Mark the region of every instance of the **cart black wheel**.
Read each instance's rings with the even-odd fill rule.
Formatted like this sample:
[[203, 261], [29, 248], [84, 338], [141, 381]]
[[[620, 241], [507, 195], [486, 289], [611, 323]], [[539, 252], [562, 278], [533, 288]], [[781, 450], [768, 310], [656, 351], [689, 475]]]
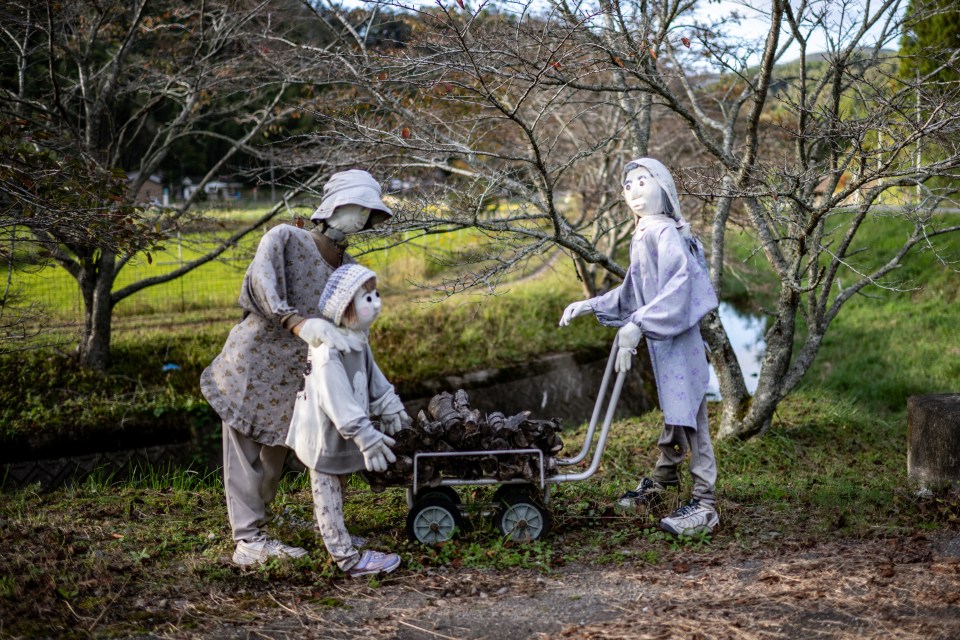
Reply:
[[408, 536], [411, 541], [432, 545], [446, 542], [453, 538], [455, 532], [464, 528], [464, 520], [457, 505], [448, 497], [438, 494], [433, 494], [416, 501], [408, 514], [406, 528]]
[[455, 504], [459, 504], [462, 502], [460, 497], [456, 490], [449, 486], [438, 486], [436, 487], [424, 487], [420, 489], [415, 496], [414, 500], [419, 501], [425, 499], [430, 496], [440, 496], [445, 497], [450, 500]]
[[530, 542], [541, 539], [549, 533], [552, 523], [550, 513], [532, 490], [525, 488], [510, 488], [504, 487], [504, 491], [498, 491], [497, 506], [494, 518], [494, 526], [503, 534], [506, 539], [519, 542]]

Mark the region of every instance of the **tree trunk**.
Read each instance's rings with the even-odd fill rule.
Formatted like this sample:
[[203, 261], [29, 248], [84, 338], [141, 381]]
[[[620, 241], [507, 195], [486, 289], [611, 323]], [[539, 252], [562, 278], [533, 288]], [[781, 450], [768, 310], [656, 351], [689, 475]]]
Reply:
[[960, 487], [960, 394], [954, 393], [909, 396], [907, 405], [908, 439], [907, 464], [909, 478], [919, 482], [925, 490], [934, 490], [947, 486]]
[[718, 311], [714, 311], [706, 316], [701, 322], [701, 329], [711, 351], [710, 360], [718, 376], [719, 388], [722, 400], [719, 433], [725, 433], [735, 429], [737, 424], [743, 417], [749, 407], [750, 397], [746, 387], [742, 371], [728, 336], [720, 320]]
[[[744, 441], [763, 432], [769, 427], [777, 405], [789, 391], [783, 384], [791, 363], [796, 326], [796, 313], [800, 298], [796, 291], [785, 285], [781, 290], [776, 319], [765, 335], [767, 347], [761, 369], [757, 388], [753, 397], [736, 407], [727, 407], [725, 398], [723, 417], [718, 433], [718, 440], [733, 439]], [[743, 418], [737, 419], [738, 411]], [[744, 383], [740, 374], [740, 384]], [[745, 405], [746, 411], [741, 410]]]
[[112, 252], [94, 253], [94, 257], [84, 261], [79, 282], [84, 301], [85, 313], [84, 331], [80, 345], [80, 364], [84, 367], [102, 371], [109, 365], [110, 353], [113, 302], [111, 293], [116, 274], [116, 256]]

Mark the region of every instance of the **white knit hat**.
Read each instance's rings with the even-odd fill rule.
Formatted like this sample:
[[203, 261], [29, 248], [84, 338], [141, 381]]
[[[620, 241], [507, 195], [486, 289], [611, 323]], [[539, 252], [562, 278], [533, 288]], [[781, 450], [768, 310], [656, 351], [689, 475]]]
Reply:
[[319, 301], [318, 307], [322, 316], [339, 326], [344, 312], [352, 301], [357, 291], [369, 280], [376, 277], [375, 272], [358, 264], [349, 264], [340, 267], [331, 274]]
[[368, 229], [386, 220], [393, 215], [392, 210], [385, 205], [381, 199], [382, 191], [378, 182], [366, 171], [353, 169], [333, 174], [324, 186], [324, 196], [320, 205], [311, 216], [311, 221], [317, 222], [329, 218], [337, 207], [349, 204], [354, 204], [370, 209], [370, 215], [364, 229]]

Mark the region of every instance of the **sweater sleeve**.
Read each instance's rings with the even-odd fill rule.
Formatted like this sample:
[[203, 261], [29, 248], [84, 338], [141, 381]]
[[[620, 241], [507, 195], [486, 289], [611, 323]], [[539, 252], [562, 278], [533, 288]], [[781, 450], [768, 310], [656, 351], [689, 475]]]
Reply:
[[312, 372], [320, 406], [343, 437], [354, 441], [362, 452], [382, 438], [382, 434], [376, 430], [363, 407], [356, 401], [349, 377], [338, 354], [317, 359], [318, 370]]
[[374, 360], [370, 352], [368, 372], [370, 407], [370, 414], [380, 416], [397, 413], [404, 409], [401, 399], [396, 393], [394, 387], [387, 379]]
[[255, 313], [282, 325], [284, 320], [296, 315], [303, 315], [288, 302], [287, 290], [286, 255], [286, 244], [290, 234], [282, 225], [272, 229], [264, 235], [259, 244], [254, 257], [245, 274], [241, 289], [239, 303], [246, 313]]

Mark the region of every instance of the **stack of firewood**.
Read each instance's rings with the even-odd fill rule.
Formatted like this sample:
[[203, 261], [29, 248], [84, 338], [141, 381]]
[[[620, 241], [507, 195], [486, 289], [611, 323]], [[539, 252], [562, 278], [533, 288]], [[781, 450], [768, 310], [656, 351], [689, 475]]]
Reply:
[[[397, 441], [392, 449], [398, 460], [381, 473], [366, 473], [366, 478], [374, 490], [381, 490], [387, 486], [407, 485], [412, 483], [414, 453], [441, 452], [492, 451], [518, 449], [538, 449], [550, 458], [562, 450], [560, 419], [544, 420], [531, 419], [529, 411], [508, 417], [498, 411], [485, 415], [469, 406], [467, 393], [462, 389], [453, 394], [444, 392], [432, 397], [425, 411], [420, 411], [411, 427], [404, 428], [392, 437]], [[521, 478], [533, 481], [539, 478], [539, 457], [533, 454], [515, 454], [483, 455], [421, 458], [418, 462], [418, 484], [429, 484], [445, 477], [471, 480], [481, 478], [504, 480]]]

